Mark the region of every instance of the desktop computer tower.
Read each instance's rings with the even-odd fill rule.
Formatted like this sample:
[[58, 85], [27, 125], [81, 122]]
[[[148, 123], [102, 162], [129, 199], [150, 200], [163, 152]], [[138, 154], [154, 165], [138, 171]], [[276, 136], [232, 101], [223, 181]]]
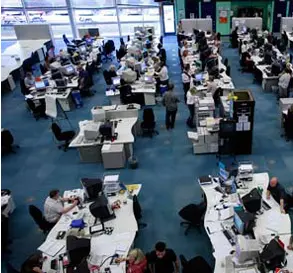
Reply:
[[252, 152], [253, 133], [254, 119], [254, 115], [255, 101], [250, 90], [236, 90], [232, 93], [237, 97], [237, 100], [233, 102], [233, 118], [236, 122], [235, 141], [235, 154], [251, 154]]

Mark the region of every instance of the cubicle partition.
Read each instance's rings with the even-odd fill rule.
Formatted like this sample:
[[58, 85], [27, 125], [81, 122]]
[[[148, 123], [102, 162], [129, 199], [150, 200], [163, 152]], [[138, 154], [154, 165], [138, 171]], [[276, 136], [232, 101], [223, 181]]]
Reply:
[[243, 27], [244, 26], [251, 29], [255, 28], [262, 29], [262, 27], [263, 21], [261, 17], [233, 17], [232, 20], [232, 30], [234, 30], [236, 26], [239, 28]]
[[212, 23], [212, 19], [210, 18], [203, 18], [201, 19], [183, 19], [181, 20], [182, 24], [182, 27], [185, 33], [193, 33], [193, 29], [196, 29], [204, 31], [212, 31], [213, 28]]
[[280, 32], [286, 31], [288, 32], [292, 32], [293, 30], [293, 17], [282, 17], [281, 19], [281, 23]]

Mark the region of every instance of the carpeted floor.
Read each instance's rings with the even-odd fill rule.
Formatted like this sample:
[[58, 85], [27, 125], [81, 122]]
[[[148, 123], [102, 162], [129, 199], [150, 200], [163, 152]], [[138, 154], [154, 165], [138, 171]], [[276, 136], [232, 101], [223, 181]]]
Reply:
[[[187, 128], [185, 122], [188, 115], [187, 109], [184, 103], [180, 104], [174, 131], [167, 131], [164, 127], [164, 108], [158, 105], [154, 108], [157, 121], [157, 126], [160, 134], [152, 139], [138, 137], [134, 145], [134, 151], [139, 161], [139, 168], [135, 170], [124, 169], [120, 170], [121, 180], [126, 183], [143, 183], [143, 188], [139, 197], [143, 211], [143, 221], [148, 224], [147, 228], [140, 231], [135, 245], [146, 251], [150, 251], [158, 240], [162, 240], [178, 254], [184, 254], [188, 258], [198, 255], [203, 256], [213, 265], [212, 247], [206, 234], [193, 230], [185, 237], [179, 224], [181, 220], [178, 215], [178, 211], [184, 206], [190, 203], [196, 202], [200, 199], [201, 191], [196, 181], [198, 176], [217, 173], [217, 160], [215, 155], [204, 155], [196, 156], [192, 154], [192, 146], [187, 137]], [[36, 122], [26, 108], [23, 97], [18, 87], [13, 93], [2, 95], [2, 127], [10, 129], [15, 137], [15, 142], [21, 146], [17, 153], [2, 157], [2, 188], [9, 188], [12, 192], [17, 208], [10, 218], [10, 229], [13, 242], [10, 247], [12, 254], [1, 258], [9, 261], [18, 268], [27, 256], [34, 252], [45, 238], [28, 214], [28, 205], [33, 204], [41, 208], [50, 189], [58, 188], [62, 191], [66, 189], [80, 187], [80, 177], [101, 177], [105, 171], [101, 165], [80, 163], [77, 151], [72, 149], [65, 153], [57, 149], [49, 128], [50, 120], [40, 120]], [[246, 88], [251, 89], [256, 102], [253, 154], [249, 156], [239, 156], [236, 160], [252, 160], [255, 165], [256, 172], [267, 172], [271, 175], [278, 176], [281, 182], [287, 186], [293, 186], [292, 180], [293, 174], [293, 144], [280, 137], [280, 130], [278, 112], [278, 106], [273, 95], [263, 93], [261, 87], [252, 83], [252, 74], [241, 74], [238, 70], [239, 66], [237, 50], [228, 48], [226, 43], [223, 50], [223, 55], [229, 59], [233, 81], [237, 88]], [[94, 97], [84, 99], [84, 107], [68, 113], [68, 117], [77, 131], [78, 121], [91, 118], [90, 110], [94, 105], [109, 104], [104, 94], [105, 86], [102, 73], [95, 75], [95, 88], [97, 92]], [[175, 91], [183, 102], [183, 95], [180, 66], [177, 54], [177, 46], [176, 37], [171, 36], [164, 38], [164, 45], [167, 51], [169, 75], [176, 88]], [[63, 123], [64, 128], [69, 125]]]

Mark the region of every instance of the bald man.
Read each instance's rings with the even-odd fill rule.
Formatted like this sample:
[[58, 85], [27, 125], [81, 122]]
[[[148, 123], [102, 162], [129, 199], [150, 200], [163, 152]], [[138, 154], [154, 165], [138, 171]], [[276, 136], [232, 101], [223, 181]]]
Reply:
[[281, 213], [286, 213], [286, 210], [289, 208], [293, 206], [293, 197], [286, 193], [286, 192], [283, 186], [278, 182], [278, 178], [277, 177], [273, 177], [270, 181], [268, 186], [266, 196], [267, 194], [267, 199], [270, 199], [271, 194], [272, 196], [276, 202], [277, 202], [281, 205], [280, 206]]

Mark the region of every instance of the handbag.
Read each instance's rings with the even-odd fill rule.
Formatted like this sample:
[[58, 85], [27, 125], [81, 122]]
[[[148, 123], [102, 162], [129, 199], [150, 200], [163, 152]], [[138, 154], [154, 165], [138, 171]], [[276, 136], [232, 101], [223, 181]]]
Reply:
[[71, 228], [76, 228], [83, 229], [85, 227], [85, 223], [84, 223], [83, 219], [74, 219], [76, 220], [72, 220], [71, 225], [70, 223]]

